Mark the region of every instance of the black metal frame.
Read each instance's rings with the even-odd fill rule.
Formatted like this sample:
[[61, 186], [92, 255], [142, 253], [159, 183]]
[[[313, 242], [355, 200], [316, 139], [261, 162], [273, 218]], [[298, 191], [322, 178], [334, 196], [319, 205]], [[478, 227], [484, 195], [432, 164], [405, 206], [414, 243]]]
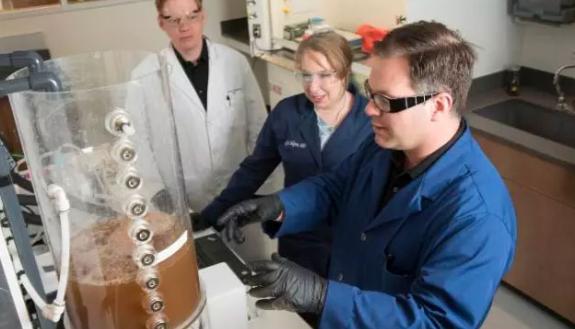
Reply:
[[[15, 244], [23, 269], [40, 296], [46, 299], [46, 295], [32, 248], [25, 222], [11, 176], [12, 169], [8, 161], [9, 154], [1, 154], [8, 151], [4, 148], [0, 148], [0, 197], [4, 207], [4, 211], [11, 229]], [[28, 67], [29, 77], [2, 81], [0, 81], [0, 97], [16, 92], [28, 90], [45, 90], [56, 91], [62, 88], [59, 80], [52, 72], [42, 72], [43, 64], [41, 57], [33, 52], [16, 52], [8, 54], [0, 54], [0, 66], [23, 67]], [[56, 329], [56, 324], [43, 317], [41, 311], [36, 309], [40, 329]]]

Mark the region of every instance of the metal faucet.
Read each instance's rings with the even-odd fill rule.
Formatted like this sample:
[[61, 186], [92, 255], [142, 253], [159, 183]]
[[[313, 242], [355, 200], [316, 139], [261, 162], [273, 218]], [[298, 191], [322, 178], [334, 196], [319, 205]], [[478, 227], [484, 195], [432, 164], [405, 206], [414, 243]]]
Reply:
[[556, 108], [558, 110], [568, 112], [575, 113], [575, 109], [567, 103], [565, 95], [560, 86], [560, 75], [563, 70], [571, 68], [575, 68], [575, 64], [567, 64], [569, 65], [564, 65], [558, 68], [554, 74], [553, 83], [555, 87], [558, 97]]

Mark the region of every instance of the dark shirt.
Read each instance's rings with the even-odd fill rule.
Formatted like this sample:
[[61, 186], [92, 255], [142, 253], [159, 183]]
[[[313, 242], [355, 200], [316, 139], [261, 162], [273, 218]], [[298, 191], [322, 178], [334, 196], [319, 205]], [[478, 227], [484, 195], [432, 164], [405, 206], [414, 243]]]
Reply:
[[203, 41], [201, 54], [196, 64], [192, 62], [185, 60], [179, 52], [174, 48], [177, 57], [188, 78], [192, 84], [202, 103], [206, 111], [207, 109], [208, 78], [209, 76], [209, 57], [207, 43], [205, 39]]
[[398, 191], [409, 183], [417, 178], [430, 168], [461, 136], [465, 130], [466, 124], [462, 118], [458, 129], [454, 136], [445, 144], [427, 157], [412, 169], [404, 170], [405, 154], [403, 151], [393, 151], [392, 154], [390, 170], [386, 186], [382, 198], [382, 209]]

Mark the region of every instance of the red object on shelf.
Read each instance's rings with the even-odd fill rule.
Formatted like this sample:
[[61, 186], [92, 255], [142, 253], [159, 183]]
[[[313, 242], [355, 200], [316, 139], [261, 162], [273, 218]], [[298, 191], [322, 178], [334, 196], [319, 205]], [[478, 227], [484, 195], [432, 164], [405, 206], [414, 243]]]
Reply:
[[363, 24], [357, 28], [356, 33], [362, 37], [362, 51], [369, 54], [373, 51], [374, 43], [383, 39], [387, 35], [389, 31], [385, 29], [375, 27], [371, 25], [367, 24]]

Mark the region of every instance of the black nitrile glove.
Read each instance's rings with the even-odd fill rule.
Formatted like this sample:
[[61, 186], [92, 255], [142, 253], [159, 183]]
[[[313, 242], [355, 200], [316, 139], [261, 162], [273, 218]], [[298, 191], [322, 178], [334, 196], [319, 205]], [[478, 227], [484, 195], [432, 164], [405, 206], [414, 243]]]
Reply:
[[224, 227], [223, 232], [224, 237], [229, 241], [233, 239], [238, 243], [242, 243], [246, 240], [240, 228], [251, 223], [260, 222], [277, 219], [283, 211], [283, 206], [279, 197], [275, 194], [259, 198], [243, 201], [228, 209], [222, 216], [218, 218], [216, 225], [220, 227]]
[[200, 213], [194, 212], [190, 212], [190, 219], [192, 224], [192, 228], [193, 232], [196, 232], [204, 230], [210, 227], [211, 227], [210, 223], [203, 218]]
[[317, 274], [293, 262], [274, 253], [271, 261], [260, 261], [251, 263], [252, 270], [257, 274], [247, 279], [247, 284], [253, 287], [249, 292], [252, 297], [261, 298], [272, 297], [269, 299], [264, 299], [256, 301], [256, 306], [262, 309], [269, 310], [286, 310], [301, 313], [312, 313], [319, 314], [322, 312], [326, 297], [328, 281]]

